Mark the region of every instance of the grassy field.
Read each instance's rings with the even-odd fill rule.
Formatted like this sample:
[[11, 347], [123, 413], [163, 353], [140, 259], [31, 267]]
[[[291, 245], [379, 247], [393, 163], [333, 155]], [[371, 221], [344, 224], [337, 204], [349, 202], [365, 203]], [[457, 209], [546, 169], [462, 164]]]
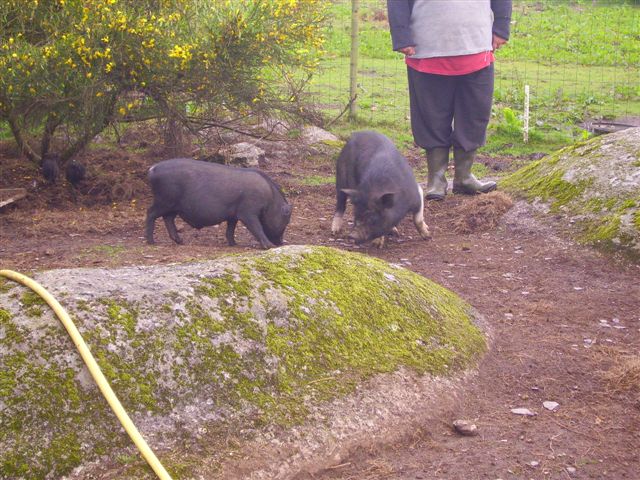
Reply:
[[[491, 153], [526, 154], [531, 152], [550, 151], [587, 136], [582, 123], [592, 119], [610, 119], [640, 115], [640, 1], [610, 3], [601, 1], [565, 2], [514, 0], [511, 42], [497, 54], [495, 103], [489, 141], [484, 150]], [[386, 2], [382, 0], [361, 0], [361, 20], [358, 89], [358, 120], [350, 123], [343, 118], [331, 126], [336, 133], [345, 134], [356, 128], [375, 128], [389, 134], [401, 145], [411, 145], [406, 82], [406, 68], [400, 55], [392, 51], [386, 16]], [[312, 96], [329, 118], [336, 118], [349, 102], [350, 0], [336, 0], [331, 7], [331, 25], [327, 33], [327, 53], [320, 72], [312, 84]], [[529, 85], [531, 93], [530, 142], [523, 144], [521, 131], [525, 84]]]

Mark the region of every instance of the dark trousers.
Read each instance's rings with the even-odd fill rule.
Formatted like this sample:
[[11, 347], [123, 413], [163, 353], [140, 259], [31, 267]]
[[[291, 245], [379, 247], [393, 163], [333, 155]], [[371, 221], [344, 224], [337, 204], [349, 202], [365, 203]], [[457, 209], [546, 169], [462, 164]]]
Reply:
[[472, 151], [483, 145], [486, 140], [486, 132], [490, 117], [494, 85], [494, 66], [492, 64], [485, 68], [467, 75], [451, 76], [423, 73], [407, 67], [410, 99], [411, 124], [415, 143], [421, 147], [428, 149], [439, 147], [452, 147], [461, 148], [466, 151]]

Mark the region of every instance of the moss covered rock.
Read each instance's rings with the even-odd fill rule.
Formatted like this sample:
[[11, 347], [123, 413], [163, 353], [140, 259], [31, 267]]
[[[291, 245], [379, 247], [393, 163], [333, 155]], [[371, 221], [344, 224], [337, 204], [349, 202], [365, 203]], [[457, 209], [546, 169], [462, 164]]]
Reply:
[[[195, 452], [215, 443], [219, 460], [265, 432], [287, 432], [318, 420], [318, 406], [350, 398], [362, 384], [387, 373], [409, 372], [416, 378], [450, 377], [472, 367], [486, 347], [484, 336], [475, 324], [471, 308], [450, 291], [410, 271], [366, 256], [327, 248], [285, 247], [259, 253], [228, 257], [204, 263], [169, 266], [59, 270], [42, 273], [34, 277], [62, 303], [76, 323], [110, 383], [140, 430], [177, 478], [188, 478], [203, 465]], [[104, 455], [103, 462], [137, 463], [136, 453], [122, 448], [131, 445], [88, 374], [70, 339], [51, 311], [30, 296], [25, 288], [5, 282], [0, 294], [0, 478], [57, 478], [82, 463]], [[129, 478], [143, 478], [146, 474], [143, 467]], [[215, 470], [209, 450], [207, 474]], [[237, 441], [229, 442], [229, 431]]]
[[505, 179], [501, 184], [504, 189], [517, 193], [532, 201], [543, 201], [552, 213], [562, 215], [579, 241], [607, 249], [621, 251], [636, 259], [640, 259], [640, 128], [633, 128], [596, 138], [562, 150], [529, 164]]

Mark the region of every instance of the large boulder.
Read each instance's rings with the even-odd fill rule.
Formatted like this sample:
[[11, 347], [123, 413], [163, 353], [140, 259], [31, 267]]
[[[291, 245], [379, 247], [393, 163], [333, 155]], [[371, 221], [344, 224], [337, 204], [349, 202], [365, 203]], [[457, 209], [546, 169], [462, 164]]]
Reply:
[[561, 216], [570, 230], [579, 241], [627, 254], [636, 259], [640, 259], [640, 128], [631, 128], [619, 132], [597, 137], [588, 141], [569, 147], [529, 164], [502, 181], [501, 187], [520, 195], [545, 207], [547, 212]]
[[[457, 380], [473, 367], [487, 346], [472, 309], [452, 292], [408, 270], [362, 255], [321, 247], [293, 246], [192, 264], [104, 269], [71, 269], [42, 272], [34, 277], [67, 308], [115, 391], [136, 424], [169, 471], [181, 478], [282, 478], [310, 465], [320, 466], [322, 458], [336, 460], [344, 449], [365, 437], [370, 440], [437, 411], [455, 396]], [[62, 325], [32, 291], [0, 278], [0, 478], [101, 478], [96, 472], [117, 468], [117, 478], [152, 478], [99, 393]]]

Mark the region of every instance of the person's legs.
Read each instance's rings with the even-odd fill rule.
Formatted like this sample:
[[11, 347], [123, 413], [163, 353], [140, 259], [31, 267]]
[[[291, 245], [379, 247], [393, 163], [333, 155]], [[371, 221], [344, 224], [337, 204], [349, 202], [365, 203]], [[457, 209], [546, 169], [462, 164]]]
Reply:
[[471, 168], [475, 160], [476, 150], [485, 143], [487, 127], [490, 118], [494, 84], [494, 68], [492, 63], [491, 65], [477, 72], [459, 77], [460, 81], [455, 95], [454, 106], [454, 128], [452, 138], [454, 149], [454, 160], [455, 170], [453, 186], [454, 193], [462, 193], [466, 194], [485, 193], [494, 190], [497, 186], [495, 182], [481, 182], [471, 172]]
[[453, 147], [458, 147], [468, 152], [477, 149], [485, 144], [487, 128], [490, 118], [493, 98], [494, 78], [494, 66], [492, 64], [483, 69], [473, 73], [456, 77], [458, 81], [454, 101], [454, 122], [452, 138]]
[[456, 90], [454, 77], [422, 73], [407, 66], [409, 88], [411, 121], [412, 131], [415, 143], [424, 149], [441, 148], [450, 148], [452, 144], [452, 124], [454, 113], [454, 94]]
[[456, 80], [454, 77], [421, 73], [407, 66], [409, 84], [411, 121], [413, 134], [415, 143], [426, 150], [428, 171], [426, 198], [430, 200], [442, 200], [447, 193], [447, 182], [445, 174], [447, 170], [451, 143], [453, 112], [454, 114], [454, 96]]

